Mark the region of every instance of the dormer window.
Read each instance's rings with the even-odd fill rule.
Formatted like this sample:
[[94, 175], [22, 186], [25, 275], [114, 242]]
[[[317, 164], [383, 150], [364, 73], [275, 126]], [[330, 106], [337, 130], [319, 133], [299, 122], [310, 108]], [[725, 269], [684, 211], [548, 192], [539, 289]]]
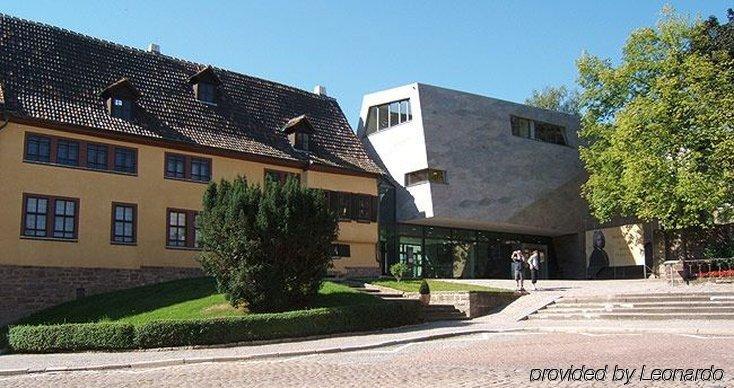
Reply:
[[214, 70], [211, 66], [208, 66], [201, 70], [189, 78], [189, 82], [193, 87], [193, 91], [196, 99], [204, 103], [213, 105], [217, 103], [218, 99], [218, 87], [221, 83]]
[[299, 150], [306, 151], [311, 151], [311, 135], [313, 135], [315, 131], [309, 120], [304, 114], [288, 121], [282, 129], [281, 131], [286, 134], [292, 147]]
[[102, 91], [101, 96], [104, 100], [109, 114], [113, 117], [129, 121], [133, 121], [135, 114], [135, 102], [141, 94], [133, 87], [133, 85], [126, 77], [112, 84]]
[[112, 117], [120, 118], [126, 120], [132, 120], [132, 103], [130, 100], [121, 98], [112, 98], [112, 108], [110, 113]]

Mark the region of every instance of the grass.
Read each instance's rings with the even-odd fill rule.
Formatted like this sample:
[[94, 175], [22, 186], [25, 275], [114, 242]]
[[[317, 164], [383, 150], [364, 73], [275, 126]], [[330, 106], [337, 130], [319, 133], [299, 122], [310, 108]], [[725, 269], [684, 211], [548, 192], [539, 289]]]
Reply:
[[[511, 290], [496, 288], [460, 283], [447, 282], [438, 280], [426, 279], [429, 285], [431, 292], [444, 291], [476, 291], [499, 292], [511, 292]], [[394, 289], [405, 292], [419, 292], [420, 285], [422, 280], [420, 279], [405, 279], [398, 282], [393, 279], [373, 279], [368, 281], [369, 283]]]
[[[218, 293], [213, 278], [196, 278], [168, 282], [91, 296], [62, 304], [34, 314], [22, 320], [17, 324], [45, 324], [101, 322], [116, 322], [137, 324], [164, 319], [190, 319], [241, 316], [248, 314], [246, 310], [232, 308], [223, 295]], [[325, 281], [312, 307], [331, 307], [347, 305], [382, 303], [381, 299], [354, 290], [349, 287]]]

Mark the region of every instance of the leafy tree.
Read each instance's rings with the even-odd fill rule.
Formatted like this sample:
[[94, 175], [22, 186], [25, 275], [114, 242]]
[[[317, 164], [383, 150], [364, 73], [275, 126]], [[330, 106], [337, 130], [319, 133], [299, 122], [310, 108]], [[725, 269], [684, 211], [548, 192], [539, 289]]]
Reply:
[[236, 307], [245, 305], [252, 312], [277, 312], [307, 306], [317, 294], [327, 270], [331, 264], [331, 242], [337, 239], [338, 217], [329, 209], [323, 191], [303, 188], [296, 179], [290, 179], [283, 185], [270, 181], [263, 187], [248, 185], [244, 178], [238, 178], [231, 182], [224, 180], [209, 185], [203, 200], [204, 209], [200, 216], [201, 245], [204, 251], [199, 259], [204, 270], [216, 279], [219, 291], [225, 294], [232, 305]]
[[605, 222], [617, 215], [638, 217], [643, 220], [658, 220], [664, 228], [705, 227], [712, 225], [717, 217], [730, 220], [734, 195], [734, 76], [732, 58], [723, 50], [717, 51], [715, 57], [691, 48], [693, 42], [704, 42], [712, 37], [702, 34], [703, 28], [669, 10], [664, 10], [664, 16], [655, 28], [642, 28], [633, 32], [624, 46], [621, 62], [615, 66], [609, 61], [585, 54], [578, 60], [579, 83], [582, 88], [581, 107], [583, 111], [581, 135], [589, 145], [581, 148], [581, 157], [590, 176], [582, 191], [596, 217]]
[[693, 40], [693, 50], [703, 54], [707, 54], [712, 55], [719, 51], [724, 51], [728, 52], [730, 58], [734, 57], [734, 9], [728, 9], [728, 22], [725, 24], [720, 24], [719, 20], [714, 16], [710, 16], [707, 20], [697, 25], [697, 38]]
[[565, 86], [556, 87], [548, 86], [541, 90], [533, 90], [532, 95], [525, 100], [525, 104], [541, 108], [572, 114], [579, 114], [579, 93], [575, 90], [569, 92]]

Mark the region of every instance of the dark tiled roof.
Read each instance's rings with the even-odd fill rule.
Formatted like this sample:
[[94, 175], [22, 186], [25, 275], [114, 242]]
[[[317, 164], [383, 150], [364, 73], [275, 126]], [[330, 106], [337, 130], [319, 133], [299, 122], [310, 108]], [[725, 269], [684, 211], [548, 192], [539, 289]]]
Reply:
[[[277, 83], [217, 68], [212, 68], [220, 81], [218, 105], [208, 105], [196, 100], [189, 79], [207, 66], [115, 44], [54, 27], [0, 14], [0, 82], [7, 107], [16, 116], [151, 138], [192, 144], [293, 161], [312, 161], [317, 164], [376, 174], [383, 172], [368, 156], [349, 125], [336, 100]], [[130, 122], [109, 116], [100, 94], [104, 89], [125, 77], [140, 95], [137, 101], [138, 110], [136, 122]], [[306, 114], [315, 130], [310, 155], [292, 148], [287, 138], [280, 130], [290, 119]]]

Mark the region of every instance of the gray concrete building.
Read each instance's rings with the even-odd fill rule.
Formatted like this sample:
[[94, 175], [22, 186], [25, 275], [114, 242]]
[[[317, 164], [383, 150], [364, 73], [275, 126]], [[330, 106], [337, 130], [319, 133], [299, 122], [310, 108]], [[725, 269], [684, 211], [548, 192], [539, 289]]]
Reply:
[[414, 276], [470, 278], [510, 277], [510, 254], [515, 249], [540, 250], [542, 261], [542, 277], [577, 278], [586, 276], [584, 229], [587, 207], [579, 192], [585, 175], [578, 151], [579, 120], [576, 116], [454, 90], [416, 83], [364, 95], [357, 132], [370, 153], [390, 174], [381, 191], [381, 252], [384, 272], [393, 262], [402, 261], [410, 265]]

